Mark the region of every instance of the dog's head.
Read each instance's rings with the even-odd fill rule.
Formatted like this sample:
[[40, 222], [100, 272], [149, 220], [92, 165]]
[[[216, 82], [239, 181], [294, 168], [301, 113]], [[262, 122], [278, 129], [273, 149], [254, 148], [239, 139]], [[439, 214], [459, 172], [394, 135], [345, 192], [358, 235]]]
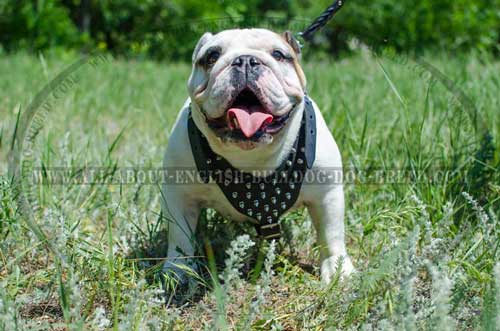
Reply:
[[303, 104], [305, 77], [299, 63], [300, 48], [289, 32], [280, 35], [265, 29], [236, 29], [223, 31], [214, 35], [206, 33], [202, 36], [193, 53], [193, 67], [188, 86], [192, 107], [193, 118], [197, 126], [209, 140], [217, 140], [219, 144], [230, 144], [246, 150], [268, 145], [275, 141], [286, 128]]

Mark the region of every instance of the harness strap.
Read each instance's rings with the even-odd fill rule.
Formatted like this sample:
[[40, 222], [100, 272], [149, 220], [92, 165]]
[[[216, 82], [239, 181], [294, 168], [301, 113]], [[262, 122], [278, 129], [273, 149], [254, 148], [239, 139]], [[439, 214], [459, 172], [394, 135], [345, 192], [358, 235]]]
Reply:
[[[299, 134], [288, 156], [277, 169], [236, 169], [226, 160], [211, 149], [207, 140], [198, 129], [193, 120], [191, 114], [189, 114], [187, 126], [191, 148], [199, 176], [204, 183], [215, 182], [233, 207], [242, 214], [257, 221], [256, 228], [259, 235], [268, 240], [279, 238], [281, 234], [279, 220], [282, 215], [292, 207], [297, 200], [307, 170], [313, 166], [316, 146], [316, 120], [313, 106], [311, 100], [305, 95], [305, 106]], [[256, 172], [261, 175], [255, 176], [251, 173]]]

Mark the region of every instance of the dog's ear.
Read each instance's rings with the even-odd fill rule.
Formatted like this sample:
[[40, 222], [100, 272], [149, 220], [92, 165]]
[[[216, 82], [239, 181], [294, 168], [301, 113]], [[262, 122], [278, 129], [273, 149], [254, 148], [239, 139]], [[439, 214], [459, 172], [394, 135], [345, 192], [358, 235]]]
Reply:
[[198, 42], [193, 52], [192, 59], [193, 63], [194, 62], [201, 48], [210, 40], [213, 35], [213, 34], [209, 32], [205, 32], [207, 33], [204, 33]]
[[291, 47], [295, 52], [298, 58], [300, 58], [301, 52], [301, 47], [298, 41], [293, 35], [290, 31], [287, 31], [283, 33], [282, 36], [285, 40]]
[[301, 56], [301, 47], [298, 40], [296, 39], [290, 31], [287, 31], [282, 34], [283, 39], [288, 43], [295, 53], [296, 55], [293, 62], [296, 71], [302, 86], [305, 90], [306, 84], [306, 78], [304, 73], [299, 63]]

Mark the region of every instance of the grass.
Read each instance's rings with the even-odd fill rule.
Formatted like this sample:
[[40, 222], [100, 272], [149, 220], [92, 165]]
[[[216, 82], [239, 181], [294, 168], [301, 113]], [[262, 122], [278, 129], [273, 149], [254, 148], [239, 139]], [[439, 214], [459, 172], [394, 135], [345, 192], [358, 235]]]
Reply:
[[[203, 215], [204, 254], [212, 252], [215, 259], [208, 276], [198, 280], [192, 301], [185, 305], [165, 304], [159, 272], [166, 249], [165, 222], [160, 216], [160, 194], [156, 185], [44, 185], [32, 187], [40, 207], [34, 217], [58, 254], [48, 250], [27, 225], [16, 201], [16, 192], [7, 175], [7, 156], [11, 146], [17, 115], [51, 79], [78, 58], [73, 55], [37, 57], [21, 54], [0, 57], [0, 270], [0, 329], [113, 330], [199, 329], [310, 330], [336, 329], [391, 330], [494, 330], [500, 329], [499, 196], [499, 80], [500, 62], [481, 54], [450, 55], [434, 54], [425, 58], [466, 94], [474, 108], [463, 104], [455, 91], [421, 73], [423, 66], [402, 57], [375, 57], [362, 49], [358, 54], [334, 63], [310, 62], [305, 64], [310, 94], [320, 106], [342, 152], [345, 167], [373, 176], [378, 172], [399, 169], [436, 175], [438, 168], [462, 170], [430, 182], [426, 180], [381, 183], [358, 178], [346, 185], [347, 248], [359, 272], [347, 281], [336, 278], [329, 287], [321, 286], [318, 274], [318, 255], [314, 245], [314, 234], [306, 210], [291, 214], [284, 221], [284, 237], [274, 248], [263, 247], [249, 226], [229, 223], [211, 210]], [[114, 60], [76, 72], [77, 84], [55, 103], [34, 146], [35, 166], [69, 166], [82, 168], [92, 166], [160, 166], [171, 127], [187, 93], [185, 85], [190, 69], [188, 65]], [[262, 270], [254, 265], [260, 250]]]

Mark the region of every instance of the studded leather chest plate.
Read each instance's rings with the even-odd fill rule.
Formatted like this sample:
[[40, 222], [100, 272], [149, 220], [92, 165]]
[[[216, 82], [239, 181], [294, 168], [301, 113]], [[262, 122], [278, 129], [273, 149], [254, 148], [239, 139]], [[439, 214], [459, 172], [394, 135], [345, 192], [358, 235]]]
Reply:
[[[312, 167], [315, 157], [316, 135], [316, 121], [313, 107], [309, 98], [305, 96], [305, 107], [300, 131], [288, 156], [277, 169], [246, 169], [242, 171], [233, 167], [227, 160], [213, 152], [208, 142], [196, 126], [190, 114], [188, 120], [188, 131], [192, 151], [200, 178], [207, 184], [212, 179], [219, 187], [232, 206], [240, 213], [258, 221], [257, 232], [266, 239], [272, 239], [280, 236], [279, 218], [294, 205], [297, 200], [307, 169]], [[256, 172], [263, 175], [254, 176]]]

